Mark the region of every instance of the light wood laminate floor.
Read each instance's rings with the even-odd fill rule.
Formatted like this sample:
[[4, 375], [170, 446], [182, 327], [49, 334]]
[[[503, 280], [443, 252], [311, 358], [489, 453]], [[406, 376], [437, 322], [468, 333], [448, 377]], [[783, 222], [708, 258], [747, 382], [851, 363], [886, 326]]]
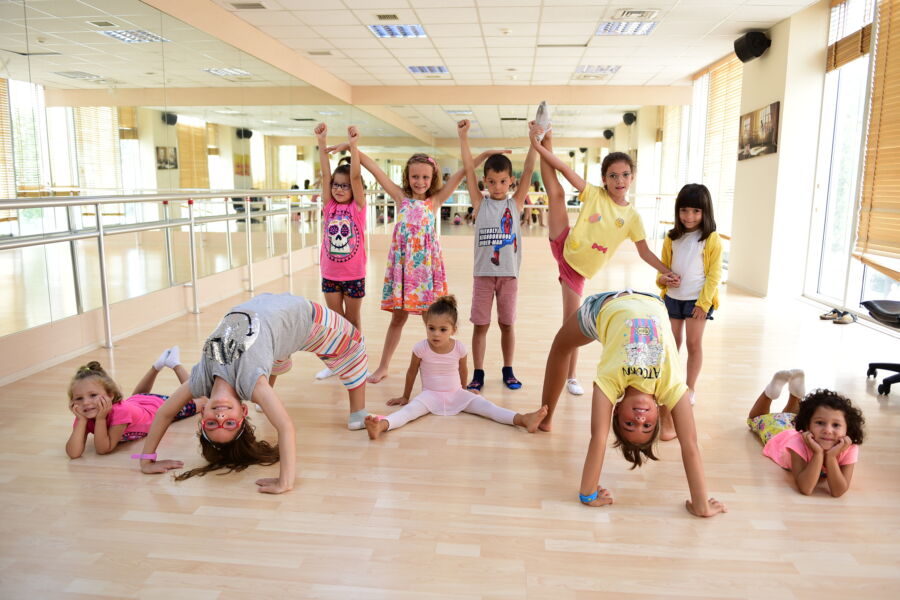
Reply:
[[[617, 451], [609, 450], [602, 482], [615, 494], [614, 506], [588, 509], [576, 497], [589, 431], [590, 396], [561, 398], [554, 433], [531, 434], [470, 415], [424, 417], [371, 443], [364, 432], [346, 430], [347, 397], [338, 380], [313, 381], [322, 364], [309, 354], [296, 354], [294, 371], [279, 379], [276, 389], [297, 425], [298, 478], [293, 492], [275, 497], [256, 493], [254, 479], [277, 473], [277, 465], [174, 483], [171, 475], [143, 476], [130, 456], [142, 443], [124, 444], [113, 455], [97, 456], [91, 442], [82, 459], [68, 460], [63, 449], [72, 423], [64, 392], [75, 367], [94, 358], [109, 366], [126, 392], [165, 346], [179, 344], [187, 367], [197, 358], [204, 338], [239, 296], [119, 342], [112, 351], [96, 350], [0, 389], [0, 508], [0, 595], [4, 598], [240, 598], [527, 599], [582, 600], [593, 598], [898, 598], [900, 589], [900, 386], [885, 400], [865, 378], [866, 362], [899, 359], [900, 340], [862, 325], [839, 326], [816, 318], [823, 309], [801, 299], [761, 299], [724, 287], [721, 308], [703, 340], [706, 357], [695, 408], [709, 488], [730, 512], [707, 521], [691, 517], [682, 506], [688, 495], [677, 442], [661, 444], [662, 460], [631, 472]], [[849, 493], [836, 500], [820, 488], [811, 498], [796, 493], [789, 475], [761, 455], [761, 446], [743, 423], [747, 410], [775, 369], [805, 368], [808, 387], [834, 387], [849, 395], [866, 412], [867, 436]], [[526, 238], [519, 299], [516, 370], [525, 387], [508, 392], [500, 381], [499, 333], [495, 325], [489, 332], [485, 397], [522, 413], [538, 407], [546, 352], [561, 320], [560, 292], [546, 240]], [[377, 364], [389, 315], [377, 310], [388, 237], [374, 236], [363, 318], [372, 363]], [[470, 344], [471, 237], [446, 234], [444, 244], [450, 282], [462, 308], [459, 338]], [[588, 284], [587, 293], [628, 286], [652, 290], [653, 274], [626, 242], [607, 269]], [[410, 318], [388, 380], [367, 388], [367, 409], [386, 414], [385, 400], [400, 393], [412, 345], [424, 336], [420, 320]], [[161, 457], [184, 459], [188, 467], [201, 464], [193, 419], [173, 425], [160, 447]], [[310, 268], [295, 274], [295, 293], [319, 300], [319, 273]], [[595, 343], [580, 353], [579, 376], [587, 388], [602, 348]], [[168, 394], [177, 384], [171, 372], [164, 372], [155, 391]], [[262, 436], [273, 439], [275, 430], [251, 410]], [[258, 291], [285, 291], [282, 281]]]

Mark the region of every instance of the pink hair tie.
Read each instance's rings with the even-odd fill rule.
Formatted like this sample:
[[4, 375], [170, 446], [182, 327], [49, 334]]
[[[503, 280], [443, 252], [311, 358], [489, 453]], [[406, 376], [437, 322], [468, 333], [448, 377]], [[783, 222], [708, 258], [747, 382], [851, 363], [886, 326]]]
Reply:
[[428, 156], [430, 157], [426, 157], [428, 162], [432, 164], [434, 166], [436, 166], [435, 160], [432, 157]]

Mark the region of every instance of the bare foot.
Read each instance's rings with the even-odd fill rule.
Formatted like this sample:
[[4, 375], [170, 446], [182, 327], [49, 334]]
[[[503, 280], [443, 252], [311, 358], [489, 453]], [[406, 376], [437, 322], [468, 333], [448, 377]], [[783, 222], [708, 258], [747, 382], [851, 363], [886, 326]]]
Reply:
[[374, 415], [368, 415], [365, 419], [365, 425], [368, 435], [371, 440], [377, 440], [381, 433], [387, 430], [389, 425], [387, 421], [379, 418]]
[[523, 425], [529, 433], [535, 433], [540, 423], [547, 417], [548, 408], [546, 405], [542, 405], [538, 410], [533, 412], [522, 415], [521, 418]]
[[[552, 424], [550, 419], [545, 417], [538, 426], [538, 430], [546, 432], [552, 431]], [[545, 404], [542, 408], [546, 408]]]
[[370, 374], [367, 380], [369, 384], [370, 383], [376, 384], [388, 377], [387, 368], [378, 368], [374, 373]]

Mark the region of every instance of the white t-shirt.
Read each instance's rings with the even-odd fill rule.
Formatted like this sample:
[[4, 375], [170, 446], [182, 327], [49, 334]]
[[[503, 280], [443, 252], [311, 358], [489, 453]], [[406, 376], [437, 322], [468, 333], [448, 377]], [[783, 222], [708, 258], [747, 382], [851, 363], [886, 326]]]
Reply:
[[705, 282], [705, 274], [703, 260], [703, 253], [706, 241], [700, 241], [701, 230], [698, 230], [684, 234], [679, 239], [672, 241], [672, 261], [671, 270], [681, 275], [681, 283], [679, 287], [669, 287], [665, 290], [667, 296], [677, 300], [697, 300]]

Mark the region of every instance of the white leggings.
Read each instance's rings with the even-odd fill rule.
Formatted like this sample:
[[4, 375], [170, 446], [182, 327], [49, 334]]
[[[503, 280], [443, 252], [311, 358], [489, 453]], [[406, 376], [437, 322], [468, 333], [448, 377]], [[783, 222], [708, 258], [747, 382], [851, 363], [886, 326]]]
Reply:
[[[513, 425], [516, 412], [496, 405], [482, 397], [478, 396], [471, 401], [463, 411], [491, 419], [501, 424]], [[385, 417], [389, 424], [389, 430], [398, 428], [430, 412], [424, 403], [414, 398], [406, 405], [399, 410]]]

